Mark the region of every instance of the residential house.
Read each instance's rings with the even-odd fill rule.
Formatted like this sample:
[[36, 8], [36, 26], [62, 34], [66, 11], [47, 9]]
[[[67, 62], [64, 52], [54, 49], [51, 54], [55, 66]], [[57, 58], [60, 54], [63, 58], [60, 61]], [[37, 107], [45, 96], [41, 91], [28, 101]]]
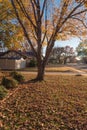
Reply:
[[17, 69], [21, 69], [26, 67], [26, 58], [25, 60], [26, 56], [20, 52], [13, 50], [9, 50], [9, 51], [2, 53], [0, 53], [0, 69], [5, 69], [12, 70]]

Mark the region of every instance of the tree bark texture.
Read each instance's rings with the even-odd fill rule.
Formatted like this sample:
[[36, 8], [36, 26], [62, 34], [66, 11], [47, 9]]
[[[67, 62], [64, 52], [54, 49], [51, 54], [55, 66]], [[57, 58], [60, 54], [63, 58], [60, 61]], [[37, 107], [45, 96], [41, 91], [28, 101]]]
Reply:
[[38, 61], [37, 68], [38, 69], [37, 74], [36, 80], [41, 81], [44, 79], [45, 70], [45, 66], [47, 65], [45, 65], [40, 61]]

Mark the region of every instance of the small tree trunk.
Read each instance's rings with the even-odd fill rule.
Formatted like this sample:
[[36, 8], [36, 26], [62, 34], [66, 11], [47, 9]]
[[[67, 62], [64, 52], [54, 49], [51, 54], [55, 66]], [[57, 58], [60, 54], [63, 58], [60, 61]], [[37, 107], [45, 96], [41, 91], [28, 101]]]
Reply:
[[36, 80], [40, 81], [44, 80], [45, 67], [43, 64], [41, 65], [42, 64], [38, 65], [38, 70]]
[[66, 62], [67, 58], [65, 56], [64, 60], [64, 64], [66, 64]]

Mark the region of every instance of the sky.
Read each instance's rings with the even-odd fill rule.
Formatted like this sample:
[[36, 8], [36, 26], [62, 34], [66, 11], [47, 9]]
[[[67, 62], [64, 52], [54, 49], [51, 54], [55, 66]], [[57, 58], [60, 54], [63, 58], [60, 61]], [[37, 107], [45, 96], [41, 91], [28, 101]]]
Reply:
[[55, 46], [62, 47], [64, 47], [68, 45], [71, 47], [75, 48], [74, 49], [74, 51], [80, 42], [80, 39], [78, 38], [71, 38], [71, 39], [63, 41], [57, 41], [55, 42]]

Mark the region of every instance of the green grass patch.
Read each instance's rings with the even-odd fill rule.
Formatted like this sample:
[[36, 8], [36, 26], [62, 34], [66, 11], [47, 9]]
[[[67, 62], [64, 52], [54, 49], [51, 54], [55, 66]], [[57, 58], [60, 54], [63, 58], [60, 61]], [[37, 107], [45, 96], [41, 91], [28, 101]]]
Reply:
[[10, 73], [10, 77], [11, 75], [12, 77], [13, 78], [19, 82], [20, 83], [24, 82], [24, 80], [25, 80], [23, 75], [15, 71], [14, 71]]
[[5, 88], [10, 89], [16, 88], [18, 83], [17, 81], [11, 78], [3, 77], [1, 83], [4, 87], [5, 85]]
[[2, 100], [5, 96], [6, 98], [7, 92], [7, 90], [4, 86], [0, 85], [0, 100]]

